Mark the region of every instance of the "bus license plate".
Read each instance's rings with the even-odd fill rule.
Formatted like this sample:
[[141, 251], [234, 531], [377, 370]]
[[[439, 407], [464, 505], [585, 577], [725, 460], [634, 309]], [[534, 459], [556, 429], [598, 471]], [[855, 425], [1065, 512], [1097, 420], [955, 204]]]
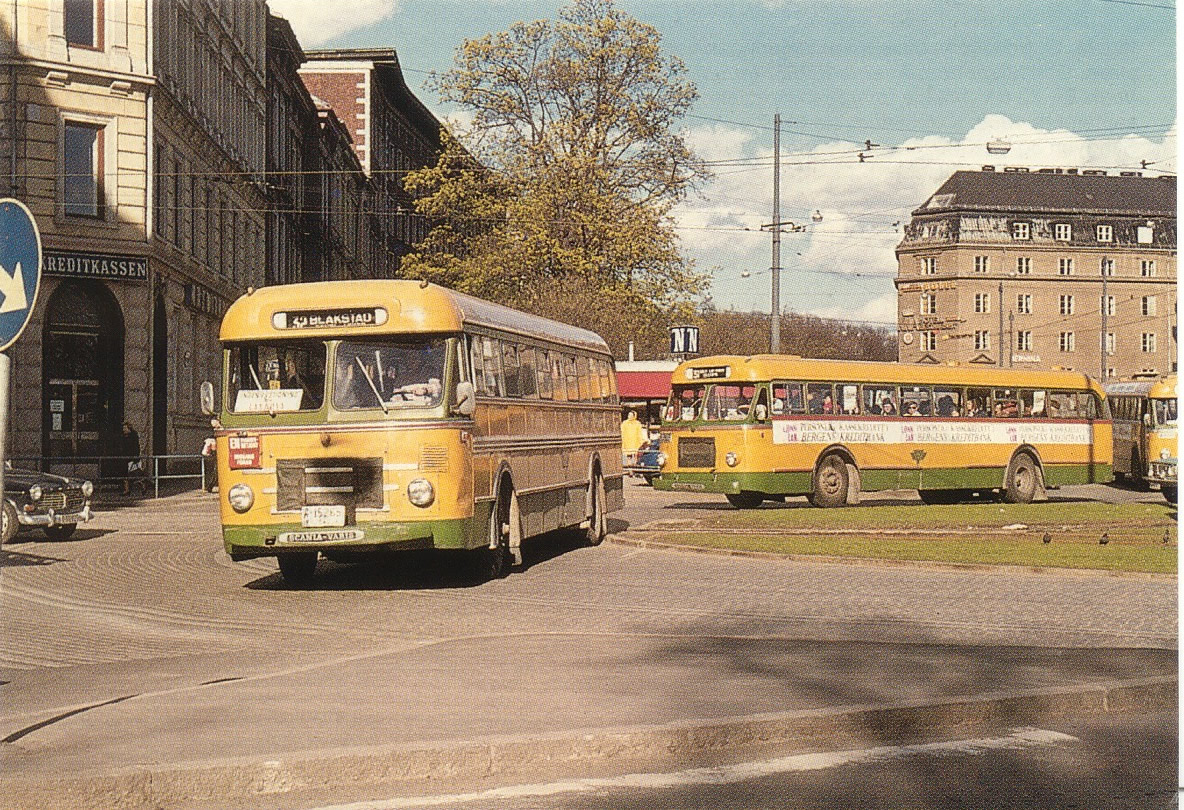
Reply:
[[301, 510], [302, 526], [308, 528], [343, 527], [345, 523], [346, 511], [344, 505], [313, 505], [311, 506], [303, 506]]
[[364, 540], [364, 532], [356, 529], [343, 529], [341, 530], [307, 531], [297, 532], [287, 532], [279, 534], [277, 538], [277, 543], [286, 544], [327, 543]]

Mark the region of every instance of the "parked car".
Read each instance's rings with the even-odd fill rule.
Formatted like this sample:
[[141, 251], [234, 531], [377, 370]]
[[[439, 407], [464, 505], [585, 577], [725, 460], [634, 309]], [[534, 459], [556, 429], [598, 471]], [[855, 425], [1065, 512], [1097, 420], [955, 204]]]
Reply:
[[630, 475], [643, 478], [647, 484], [652, 484], [653, 479], [660, 473], [658, 458], [660, 451], [660, 442], [657, 438], [644, 443], [638, 451], [626, 460], [626, 472]]
[[62, 540], [73, 534], [78, 523], [91, 520], [91, 503], [94, 487], [91, 481], [28, 470], [9, 468], [4, 471], [4, 494], [2, 518], [0, 522], [0, 542], [6, 543], [12, 540], [20, 529], [26, 527], [40, 527], [50, 540]]

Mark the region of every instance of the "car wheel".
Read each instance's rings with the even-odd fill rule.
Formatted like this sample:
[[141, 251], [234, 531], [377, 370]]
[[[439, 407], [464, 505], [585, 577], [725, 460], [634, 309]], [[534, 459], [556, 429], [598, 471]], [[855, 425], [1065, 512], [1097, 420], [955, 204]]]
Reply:
[[277, 559], [279, 567], [285, 581], [293, 586], [301, 586], [309, 584], [313, 580], [317, 564], [318, 552], [295, 552], [278, 554]]
[[6, 499], [3, 503], [2, 519], [0, 519], [0, 543], [8, 543], [16, 536], [19, 526], [16, 507], [8, 501]]

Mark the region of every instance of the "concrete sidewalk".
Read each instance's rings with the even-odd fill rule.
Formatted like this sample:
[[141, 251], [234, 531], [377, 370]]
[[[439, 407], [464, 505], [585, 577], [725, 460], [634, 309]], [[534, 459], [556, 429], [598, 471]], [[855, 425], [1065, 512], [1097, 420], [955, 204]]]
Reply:
[[1069, 716], [1173, 705], [1176, 698], [1176, 652], [1150, 649], [1055, 649], [711, 638], [636, 634], [557, 633], [504, 635], [403, 644], [299, 664], [267, 674], [138, 694], [133, 688], [112, 698], [109, 683], [101, 701], [21, 715], [19, 679], [6, 686], [0, 788], [4, 808], [82, 808], [199, 806], [203, 803], [250, 806], [252, 797], [367, 785], [406, 784], [409, 780], [523, 775], [560, 765], [574, 773], [596, 760], [646, 758], [672, 760], [699, 752], [761, 744], [803, 749], [840, 738], [876, 743], [986, 722], [1031, 725]]

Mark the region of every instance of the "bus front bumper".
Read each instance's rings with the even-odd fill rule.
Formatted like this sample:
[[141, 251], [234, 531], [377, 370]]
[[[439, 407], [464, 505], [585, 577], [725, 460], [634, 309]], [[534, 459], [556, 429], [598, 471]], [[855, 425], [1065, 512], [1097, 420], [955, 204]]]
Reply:
[[369, 522], [333, 528], [307, 528], [298, 523], [257, 526], [223, 526], [223, 536], [225, 551], [235, 561], [287, 552], [348, 550], [357, 552], [426, 549], [461, 549], [477, 547], [482, 541], [480, 534], [472, 531], [473, 520], [468, 519], [407, 522]]

